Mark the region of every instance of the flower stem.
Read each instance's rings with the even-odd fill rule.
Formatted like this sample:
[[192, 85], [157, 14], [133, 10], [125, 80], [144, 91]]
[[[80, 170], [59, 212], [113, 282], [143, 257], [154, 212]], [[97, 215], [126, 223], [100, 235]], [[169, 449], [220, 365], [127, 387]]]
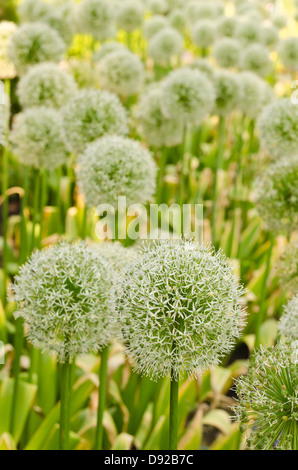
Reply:
[[13, 369], [14, 383], [12, 403], [11, 407], [10, 426], [10, 432], [13, 436], [14, 431], [15, 421], [15, 414], [17, 402], [19, 386], [20, 366], [20, 360], [22, 352], [23, 344], [23, 319], [19, 317], [16, 321], [15, 326], [16, 329], [14, 345], [14, 362]]
[[269, 276], [271, 263], [271, 259], [274, 242], [274, 237], [272, 234], [270, 240], [270, 245], [267, 253], [267, 257], [265, 270], [262, 283], [260, 303], [260, 310], [257, 318], [256, 333], [255, 344], [254, 349], [257, 349], [260, 345], [260, 332], [261, 326], [264, 321], [266, 316], [265, 313], [265, 303], [267, 292], [267, 281]]
[[103, 444], [103, 419], [104, 411], [106, 403], [107, 387], [108, 358], [109, 354], [109, 347], [107, 346], [102, 350], [101, 357], [101, 361], [99, 373], [99, 396], [98, 407], [97, 422], [96, 435], [95, 446], [95, 450], [102, 450]]
[[82, 227], [81, 232], [81, 237], [84, 241], [85, 240], [87, 232], [87, 227], [88, 209], [86, 205], [85, 204], [83, 211]]
[[211, 223], [212, 231], [212, 240], [214, 246], [216, 242], [216, 228], [217, 206], [217, 187], [218, 173], [222, 166], [222, 160], [224, 151], [225, 131], [225, 118], [222, 116], [220, 116], [218, 128], [218, 144], [216, 156], [216, 165], [215, 170], [213, 187], [212, 206], [212, 219]]
[[30, 250], [32, 252], [35, 247], [35, 230], [37, 218], [37, 214], [39, 205], [40, 191], [40, 180], [39, 173], [36, 173], [35, 179], [34, 198], [33, 214], [32, 221], [31, 243]]
[[68, 358], [65, 363], [62, 364], [61, 387], [61, 398], [60, 421], [60, 433], [59, 446], [60, 450], [68, 450], [69, 437], [70, 425], [70, 388], [71, 364]]
[[41, 191], [40, 212], [40, 228], [38, 246], [40, 248], [42, 248], [43, 231], [44, 223], [44, 210], [47, 200], [47, 177], [46, 170], [42, 169], [40, 174], [41, 182]]
[[177, 380], [172, 369], [171, 379], [170, 400], [170, 406], [169, 429], [169, 450], [177, 450], [178, 444], [178, 401], [179, 383], [179, 379]]

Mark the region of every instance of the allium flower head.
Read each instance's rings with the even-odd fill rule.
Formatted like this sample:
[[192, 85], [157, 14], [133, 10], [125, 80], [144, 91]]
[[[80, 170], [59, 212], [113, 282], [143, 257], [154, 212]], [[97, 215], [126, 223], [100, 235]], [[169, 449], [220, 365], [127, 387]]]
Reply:
[[241, 46], [237, 40], [229, 37], [225, 37], [220, 39], [214, 44], [213, 53], [217, 63], [221, 67], [226, 68], [237, 67], [239, 64], [239, 59], [241, 51]]
[[125, 31], [130, 32], [140, 28], [143, 22], [144, 12], [142, 4], [139, 0], [120, 0], [117, 5], [117, 24], [119, 28]]
[[76, 84], [72, 76], [61, 69], [58, 65], [50, 63], [42, 63], [31, 67], [27, 73], [21, 79], [18, 86], [18, 95], [20, 103], [24, 107], [40, 106], [41, 105], [59, 108], [68, 102], [68, 100], [73, 97], [77, 90]]
[[16, 24], [12, 22], [8, 21], [1, 21], [0, 24], [0, 79], [13, 79], [16, 75], [16, 71], [14, 66], [8, 56], [8, 47], [10, 38], [15, 32], [17, 28]]
[[284, 345], [278, 345], [267, 349], [262, 348], [254, 353], [248, 371], [248, 375], [238, 379], [236, 387], [239, 401], [236, 411], [237, 420], [241, 422], [243, 430], [249, 429], [250, 433], [247, 442], [249, 448], [257, 450], [293, 450], [298, 448], [297, 432], [298, 420], [298, 378], [297, 357], [294, 350]]
[[193, 1], [189, 1], [186, 5], [186, 17], [189, 24], [191, 25], [199, 20], [203, 20], [207, 19], [210, 20], [215, 18], [219, 16], [220, 12], [218, 7], [219, 3], [213, 2], [208, 3], [204, 1], [199, 1], [195, 0]]
[[289, 37], [281, 42], [279, 49], [279, 56], [281, 61], [285, 66], [286, 67], [290, 69], [297, 70], [298, 68], [298, 37]]
[[271, 60], [269, 55], [269, 51], [266, 47], [261, 44], [252, 44], [243, 50], [240, 59], [240, 65], [243, 70], [248, 70], [253, 72], [257, 74], [262, 77], [265, 77], [269, 75], [273, 68], [273, 64]]
[[215, 91], [215, 107], [214, 109], [215, 113], [221, 116], [225, 116], [236, 108], [238, 104], [240, 94], [239, 89], [238, 81], [236, 75], [226, 70], [220, 70], [215, 73], [213, 82]]
[[98, 50], [96, 50], [93, 56], [93, 61], [97, 62], [101, 61], [106, 55], [116, 51], [122, 50], [127, 50], [126, 46], [124, 46], [124, 44], [114, 41], [110, 41], [112, 42], [107, 42], [102, 45], [101, 46]]
[[234, 277], [232, 267], [222, 252], [215, 253], [209, 246], [199, 245], [195, 242], [178, 240], [168, 240], [148, 244], [142, 256], [128, 266], [121, 277], [117, 286], [116, 310], [128, 356], [138, 372], [154, 379], [171, 375], [171, 370], [177, 378], [184, 373], [195, 375], [214, 364], [218, 364], [221, 357], [231, 350], [243, 327], [244, 313], [238, 298], [245, 292]]
[[36, 22], [41, 21], [52, 11], [53, 7], [51, 4], [42, 0], [23, 0], [18, 7], [18, 14], [22, 23], [32, 22]]
[[99, 244], [93, 245], [97, 252], [108, 265], [112, 273], [112, 280], [115, 281], [118, 277], [122, 275], [122, 271], [126, 268], [126, 266], [134, 260], [138, 255], [138, 251], [133, 247], [124, 247], [120, 242], [117, 241], [113, 242], [103, 242]]
[[276, 157], [289, 156], [298, 153], [298, 106], [293, 104], [289, 99], [285, 98], [274, 102], [265, 107], [258, 120], [258, 125], [261, 143], [262, 145], [272, 157]]
[[162, 87], [163, 96], [162, 99], [162, 105], [164, 113], [169, 117], [174, 116], [178, 116], [186, 122], [200, 123], [211, 110], [213, 106], [215, 97], [213, 86], [205, 75], [197, 70], [193, 70], [189, 68], [181, 68], [181, 69], [171, 72], [164, 81]]
[[286, 247], [279, 260], [277, 267], [277, 274], [279, 278], [280, 284], [282, 288], [293, 294], [297, 292], [298, 286], [298, 241], [292, 240]]
[[148, 144], [154, 147], [169, 147], [177, 145], [183, 141], [183, 123], [179, 116], [172, 116], [166, 117], [162, 109], [162, 92], [159, 87], [158, 89], [153, 89], [145, 93], [141, 98], [138, 108], [137, 117], [142, 137], [148, 142]]
[[41, 62], [57, 62], [61, 59], [66, 46], [56, 31], [43, 23], [26, 23], [19, 27], [11, 37], [11, 38], [8, 50], [10, 58], [14, 64], [19, 73], [24, 73], [31, 66]]
[[150, 40], [148, 46], [148, 55], [158, 64], [168, 64], [172, 58], [180, 55], [182, 51], [183, 45], [183, 38], [179, 32], [175, 29], [171, 27], [166, 27], [168, 28], [164, 28], [153, 36]]
[[167, 0], [147, 0], [148, 9], [151, 13], [156, 14], [163, 14], [168, 11], [169, 6]]
[[63, 124], [68, 145], [71, 150], [77, 153], [83, 152], [87, 144], [92, 142], [105, 134], [113, 134], [124, 135], [128, 133], [127, 120], [127, 115], [125, 110], [117, 96], [106, 91], [94, 89], [84, 89], [79, 92], [62, 108]]
[[287, 16], [275, 11], [274, 10], [271, 16], [271, 20], [274, 26], [280, 29], [284, 28], [287, 24], [288, 21]]
[[296, 294], [287, 304], [285, 308], [279, 324], [279, 332], [286, 340], [291, 341], [298, 341], [298, 294]]
[[243, 20], [238, 22], [237, 25], [235, 32], [235, 37], [236, 37], [241, 41], [244, 46], [248, 46], [249, 44], [262, 42], [261, 41], [261, 27], [259, 23], [254, 20], [248, 18], [248, 19], [244, 18]]
[[77, 173], [78, 183], [85, 197], [86, 204], [90, 207], [95, 207], [101, 204], [111, 204], [116, 208], [119, 196], [125, 196], [127, 205], [147, 203], [152, 197], [155, 191], [156, 169], [155, 163], [150, 152], [143, 147], [139, 142], [130, 139], [117, 136], [106, 136], [90, 144], [79, 158], [78, 162], [79, 166]]
[[189, 64], [189, 68], [199, 71], [205, 75], [212, 81], [214, 76], [215, 70], [213, 66], [207, 58], [200, 58], [195, 60]]
[[218, 29], [220, 35], [224, 37], [232, 37], [234, 36], [237, 24], [237, 18], [235, 17], [223, 16], [218, 20], [217, 25], [217, 31]]
[[298, 159], [296, 155], [293, 157], [284, 157], [275, 163], [270, 165], [266, 172], [256, 181], [257, 191], [257, 205], [261, 216], [267, 224], [268, 228], [277, 233], [283, 231], [287, 233], [297, 230], [298, 224]]
[[272, 101], [274, 96], [272, 89], [268, 83], [254, 73], [252, 72], [242, 72], [237, 75], [239, 85], [240, 95], [238, 105], [239, 109], [251, 119], [256, 119], [266, 105]]
[[126, 49], [122, 51], [122, 49], [106, 55], [99, 63], [98, 67], [100, 82], [103, 88], [122, 96], [130, 96], [138, 93], [143, 83], [144, 75], [144, 67], [140, 58], [135, 54]]
[[52, 28], [57, 31], [60, 36], [67, 45], [71, 44], [74, 35], [76, 31], [75, 24], [76, 24], [74, 2], [73, 4], [72, 0], [64, 2], [61, 4], [54, 5], [51, 10], [42, 20]]
[[115, 22], [116, 16], [112, 2], [105, 0], [84, 0], [77, 6], [77, 15], [78, 29], [83, 33], [90, 34], [97, 40], [102, 41], [113, 37], [116, 33]]
[[217, 34], [215, 26], [214, 21], [205, 19], [207, 20], [200, 20], [196, 22], [193, 26], [191, 30], [191, 34], [193, 42], [199, 47], [204, 48], [210, 47], [214, 43]]
[[149, 39], [151, 38], [157, 33], [164, 28], [169, 26], [169, 22], [167, 18], [163, 16], [159, 15], [155, 15], [150, 18], [144, 22], [143, 29], [143, 31], [145, 38]]
[[269, 25], [264, 26], [261, 31], [262, 41], [263, 44], [267, 47], [271, 48], [275, 47], [279, 40], [279, 33], [278, 29], [274, 26], [269, 24]]
[[111, 270], [109, 265], [95, 249], [87, 246], [82, 242], [76, 245], [62, 243], [43, 250], [34, 252], [28, 262], [20, 268], [20, 272], [15, 281], [14, 289], [14, 298], [17, 303], [16, 317], [22, 317], [26, 323], [28, 340], [36, 347], [46, 351], [55, 351], [61, 363], [78, 355], [100, 350], [111, 341], [115, 319], [107, 294], [108, 289], [111, 283]]
[[23, 112], [17, 115], [10, 135], [10, 139], [13, 145], [15, 155], [19, 158], [21, 162], [27, 165], [31, 165], [37, 168], [43, 167], [50, 170], [55, 169], [66, 161], [67, 152], [64, 135], [62, 128], [62, 120], [59, 112], [51, 108], [41, 106], [37, 107], [29, 108]]
[[170, 12], [169, 17], [168, 15], [170, 25], [174, 28], [178, 30], [179, 32], [184, 33], [186, 26], [186, 20], [185, 13], [183, 9], [176, 8]]

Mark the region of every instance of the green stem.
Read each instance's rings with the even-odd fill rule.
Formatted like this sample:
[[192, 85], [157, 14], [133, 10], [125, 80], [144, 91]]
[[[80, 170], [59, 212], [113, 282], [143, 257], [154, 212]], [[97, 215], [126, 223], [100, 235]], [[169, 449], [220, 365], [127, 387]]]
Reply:
[[262, 324], [265, 320], [266, 317], [265, 304], [267, 292], [267, 281], [269, 276], [271, 264], [271, 258], [273, 249], [274, 241], [274, 237], [275, 236], [271, 235], [270, 240], [270, 245], [267, 253], [267, 257], [265, 271], [263, 277], [261, 289], [260, 310], [257, 318], [256, 333], [255, 344], [254, 348], [257, 349], [260, 345], [260, 331]]
[[40, 212], [40, 227], [38, 245], [39, 248], [42, 248], [43, 231], [44, 223], [44, 210], [47, 200], [47, 174], [45, 169], [42, 169], [40, 174], [41, 182], [41, 191]]
[[27, 254], [28, 235], [27, 230], [27, 223], [25, 214], [25, 210], [27, 206], [28, 199], [29, 177], [29, 167], [26, 166], [24, 170], [25, 174], [24, 183], [24, 193], [22, 198], [21, 209], [21, 228], [20, 243], [19, 264], [21, 265], [25, 262]]
[[40, 190], [40, 180], [39, 173], [36, 173], [35, 181], [34, 196], [33, 212], [32, 223], [31, 242], [30, 251], [33, 251], [35, 247], [35, 231], [37, 219], [37, 215], [39, 206]]
[[218, 173], [222, 166], [222, 161], [224, 152], [225, 132], [225, 118], [222, 116], [220, 116], [218, 127], [218, 144], [216, 156], [216, 165], [215, 170], [213, 187], [212, 206], [213, 210], [212, 211], [212, 219], [211, 223], [212, 233], [212, 240], [214, 246], [216, 242], [216, 228], [217, 206], [217, 195]]
[[60, 450], [68, 450], [69, 439], [70, 425], [70, 387], [71, 365], [68, 358], [65, 363], [62, 364], [61, 387], [61, 397], [60, 420], [60, 427], [59, 446]]
[[10, 422], [10, 432], [13, 436], [15, 429], [15, 414], [17, 403], [18, 393], [19, 387], [20, 365], [20, 361], [23, 345], [23, 318], [17, 318], [15, 325], [16, 329], [14, 345], [14, 354], [15, 352], [14, 358], [13, 373], [14, 381], [13, 394], [11, 411]]
[[179, 384], [179, 380], [177, 380], [172, 369], [171, 379], [170, 398], [170, 405], [169, 428], [169, 450], [177, 450], [178, 444], [178, 402]]
[[158, 184], [157, 187], [157, 202], [159, 205], [162, 201], [163, 189], [164, 176], [166, 163], [167, 163], [167, 150], [168, 150], [165, 146], [161, 151], [161, 156], [159, 164]]
[[87, 227], [88, 209], [86, 205], [85, 204], [83, 211], [82, 227], [81, 232], [81, 237], [84, 241], [85, 240], [87, 233]]
[[61, 165], [57, 170], [57, 185], [56, 200], [56, 204], [58, 211], [58, 224], [57, 231], [60, 235], [63, 231], [63, 222], [64, 218], [63, 211], [63, 207], [61, 197], [61, 186], [62, 170]]
[[109, 350], [108, 346], [102, 350], [101, 357], [101, 361], [99, 373], [99, 398], [98, 407], [97, 422], [96, 435], [95, 446], [95, 450], [102, 450], [103, 442], [103, 419], [104, 411], [106, 403], [107, 387], [108, 358], [109, 354]]

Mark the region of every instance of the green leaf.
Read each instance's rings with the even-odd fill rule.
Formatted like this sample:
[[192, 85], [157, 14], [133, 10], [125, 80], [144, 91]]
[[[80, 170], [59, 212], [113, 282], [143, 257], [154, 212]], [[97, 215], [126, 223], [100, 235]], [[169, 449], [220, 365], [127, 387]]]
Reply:
[[225, 411], [220, 409], [216, 409], [208, 412], [203, 418], [203, 424], [206, 425], [212, 426], [216, 428], [225, 434], [229, 434], [231, 431], [231, 423], [229, 414]]

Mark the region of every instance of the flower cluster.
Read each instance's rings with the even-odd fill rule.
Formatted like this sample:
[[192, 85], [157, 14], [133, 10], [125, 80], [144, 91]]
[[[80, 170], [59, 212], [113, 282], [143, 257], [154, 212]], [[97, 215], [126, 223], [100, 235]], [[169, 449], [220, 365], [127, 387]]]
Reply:
[[177, 145], [183, 141], [183, 122], [178, 116], [165, 116], [162, 107], [162, 91], [158, 88], [147, 91], [141, 98], [137, 112], [137, 117], [141, 134], [150, 145], [154, 147], [160, 147], [164, 146], [169, 147]]
[[277, 232], [284, 231], [287, 233], [297, 229], [298, 223], [298, 188], [297, 184], [298, 176], [298, 160], [296, 156], [294, 157], [284, 157], [275, 163], [270, 165], [266, 172], [256, 181], [257, 191], [257, 205], [261, 215], [269, 229]]
[[188, 68], [183, 68], [176, 71], [171, 72], [164, 81], [162, 87], [162, 105], [164, 113], [169, 117], [174, 116], [180, 116], [183, 121], [196, 124], [200, 123], [211, 110], [213, 106], [215, 97], [213, 86], [205, 75], [198, 71]]
[[286, 340], [291, 341], [298, 341], [298, 294], [296, 294], [287, 304], [279, 324], [279, 332]]
[[106, 134], [111, 134], [124, 135], [128, 133], [127, 122], [127, 116], [125, 108], [122, 105], [117, 96], [106, 91], [93, 89], [84, 89], [79, 92], [62, 108], [63, 124], [68, 145], [71, 150], [77, 153], [83, 152], [87, 144]]
[[66, 46], [56, 31], [43, 23], [35, 22], [37, 23], [26, 23], [20, 26], [12, 36], [10, 42], [8, 50], [10, 58], [14, 64], [17, 70], [21, 74], [26, 72], [29, 67], [40, 62], [58, 62], [62, 57]]
[[64, 362], [81, 354], [100, 350], [109, 343], [113, 336], [115, 318], [107, 294], [108, 289], [111, 283], [111, 267], [96, 249], [87, 246], [82, 242], [76, 245], [62, 243], [34, 253], [26, 264], [22, 266], [13, 286], [15, 300], [17, 304], [16, 317], [22, 317], [25, 321], [28, 339], [34, 346], [43, 350], [56, 352], [59, 361]]
[[220, 357], [229, 352], [233, 346], [235, 340], [239, 338], [244, 319], [244, 313], [238, 298], [245, 292], [234, 277], [232, 266], [222, 252], [215, 253], [209, 246], [199, 245], [194, 242], [178, 240], [149, 243], [144, 249], [143, 254], [124, 271], [116, 287], [116, 310], [128, 356], [137, 371], [153, 379], [173, 375], [177, 378], [185, 372], [192, 375], [197, 375], [203, 370], [219, 362]]
[[70, 98], [74, 96], [77, 90], [76, 84], [72, 76], [61, 69], [58, 65], [50, 63], [42, 63], [31, 67], [27, 73], [21, 79], [18, 86], [18, 94], [19, 100], [22, 106], [25, 107], [42, 106], [41, 105], [59, 108], [66, 104]]
[[254, 449], [271, 450], [275, 449], [286, 450], [292, 450], [297, 449], [298, 443], [297, 439], [298, 411], [298, 378], [297, 357], [294, 351], [285, 345], [278, 345], [267, 350], [263, 348], [253, 354], [247, 376], [238, 379], [236, 388], [239, 401], [236, 411], [237, 420], [241, 422], [243, 431], [249, 429], [250, 433], [247, 440], [249, 448]]
[[103, 88], [122, 96], [128, 96], [136, 94], [140, 89], [143, 83], [144, 75], [144, 67], [142, 62], [139, 57], [128, 50], [120, 49], [105, 55], [99, 63], [98, 70], [99, 68], [100, 82]]
[[119, 196], [125, 196], [127, 201], [127, 205], [147, 203], [152, 197], [155, 191], [156, 168], [155, 163], [149, 151], [144, 148], [139, 142], [130, 139], [117, 136], [107, 136], [97, 140], [88, 146], [85, 151], [78, 159], [79, 166], [77, 174], [79, 185], [85, 197], [86, 203], [89, 207], [95, 207], [101, 204], [109, 204], [117, 206]]
[[43, 167], [50, 170], [54, 169], [61, 165], [66, 161], [67, 153], [63, 129], [61, 116], [57, 110], [43, 106], [29, 108], [17, 116], [10, 135], [10, 139], [13, 145], [14, 151], [16, 155], [22, 163], [39, 168]]
[[290, 99], [284, 98], [270, 104], [264, 108], [258, 120], [258, 125], [261, 143], [264, 148], [274, 158], [293, 155], [298, 153], [298, 106], [291, 103]]

